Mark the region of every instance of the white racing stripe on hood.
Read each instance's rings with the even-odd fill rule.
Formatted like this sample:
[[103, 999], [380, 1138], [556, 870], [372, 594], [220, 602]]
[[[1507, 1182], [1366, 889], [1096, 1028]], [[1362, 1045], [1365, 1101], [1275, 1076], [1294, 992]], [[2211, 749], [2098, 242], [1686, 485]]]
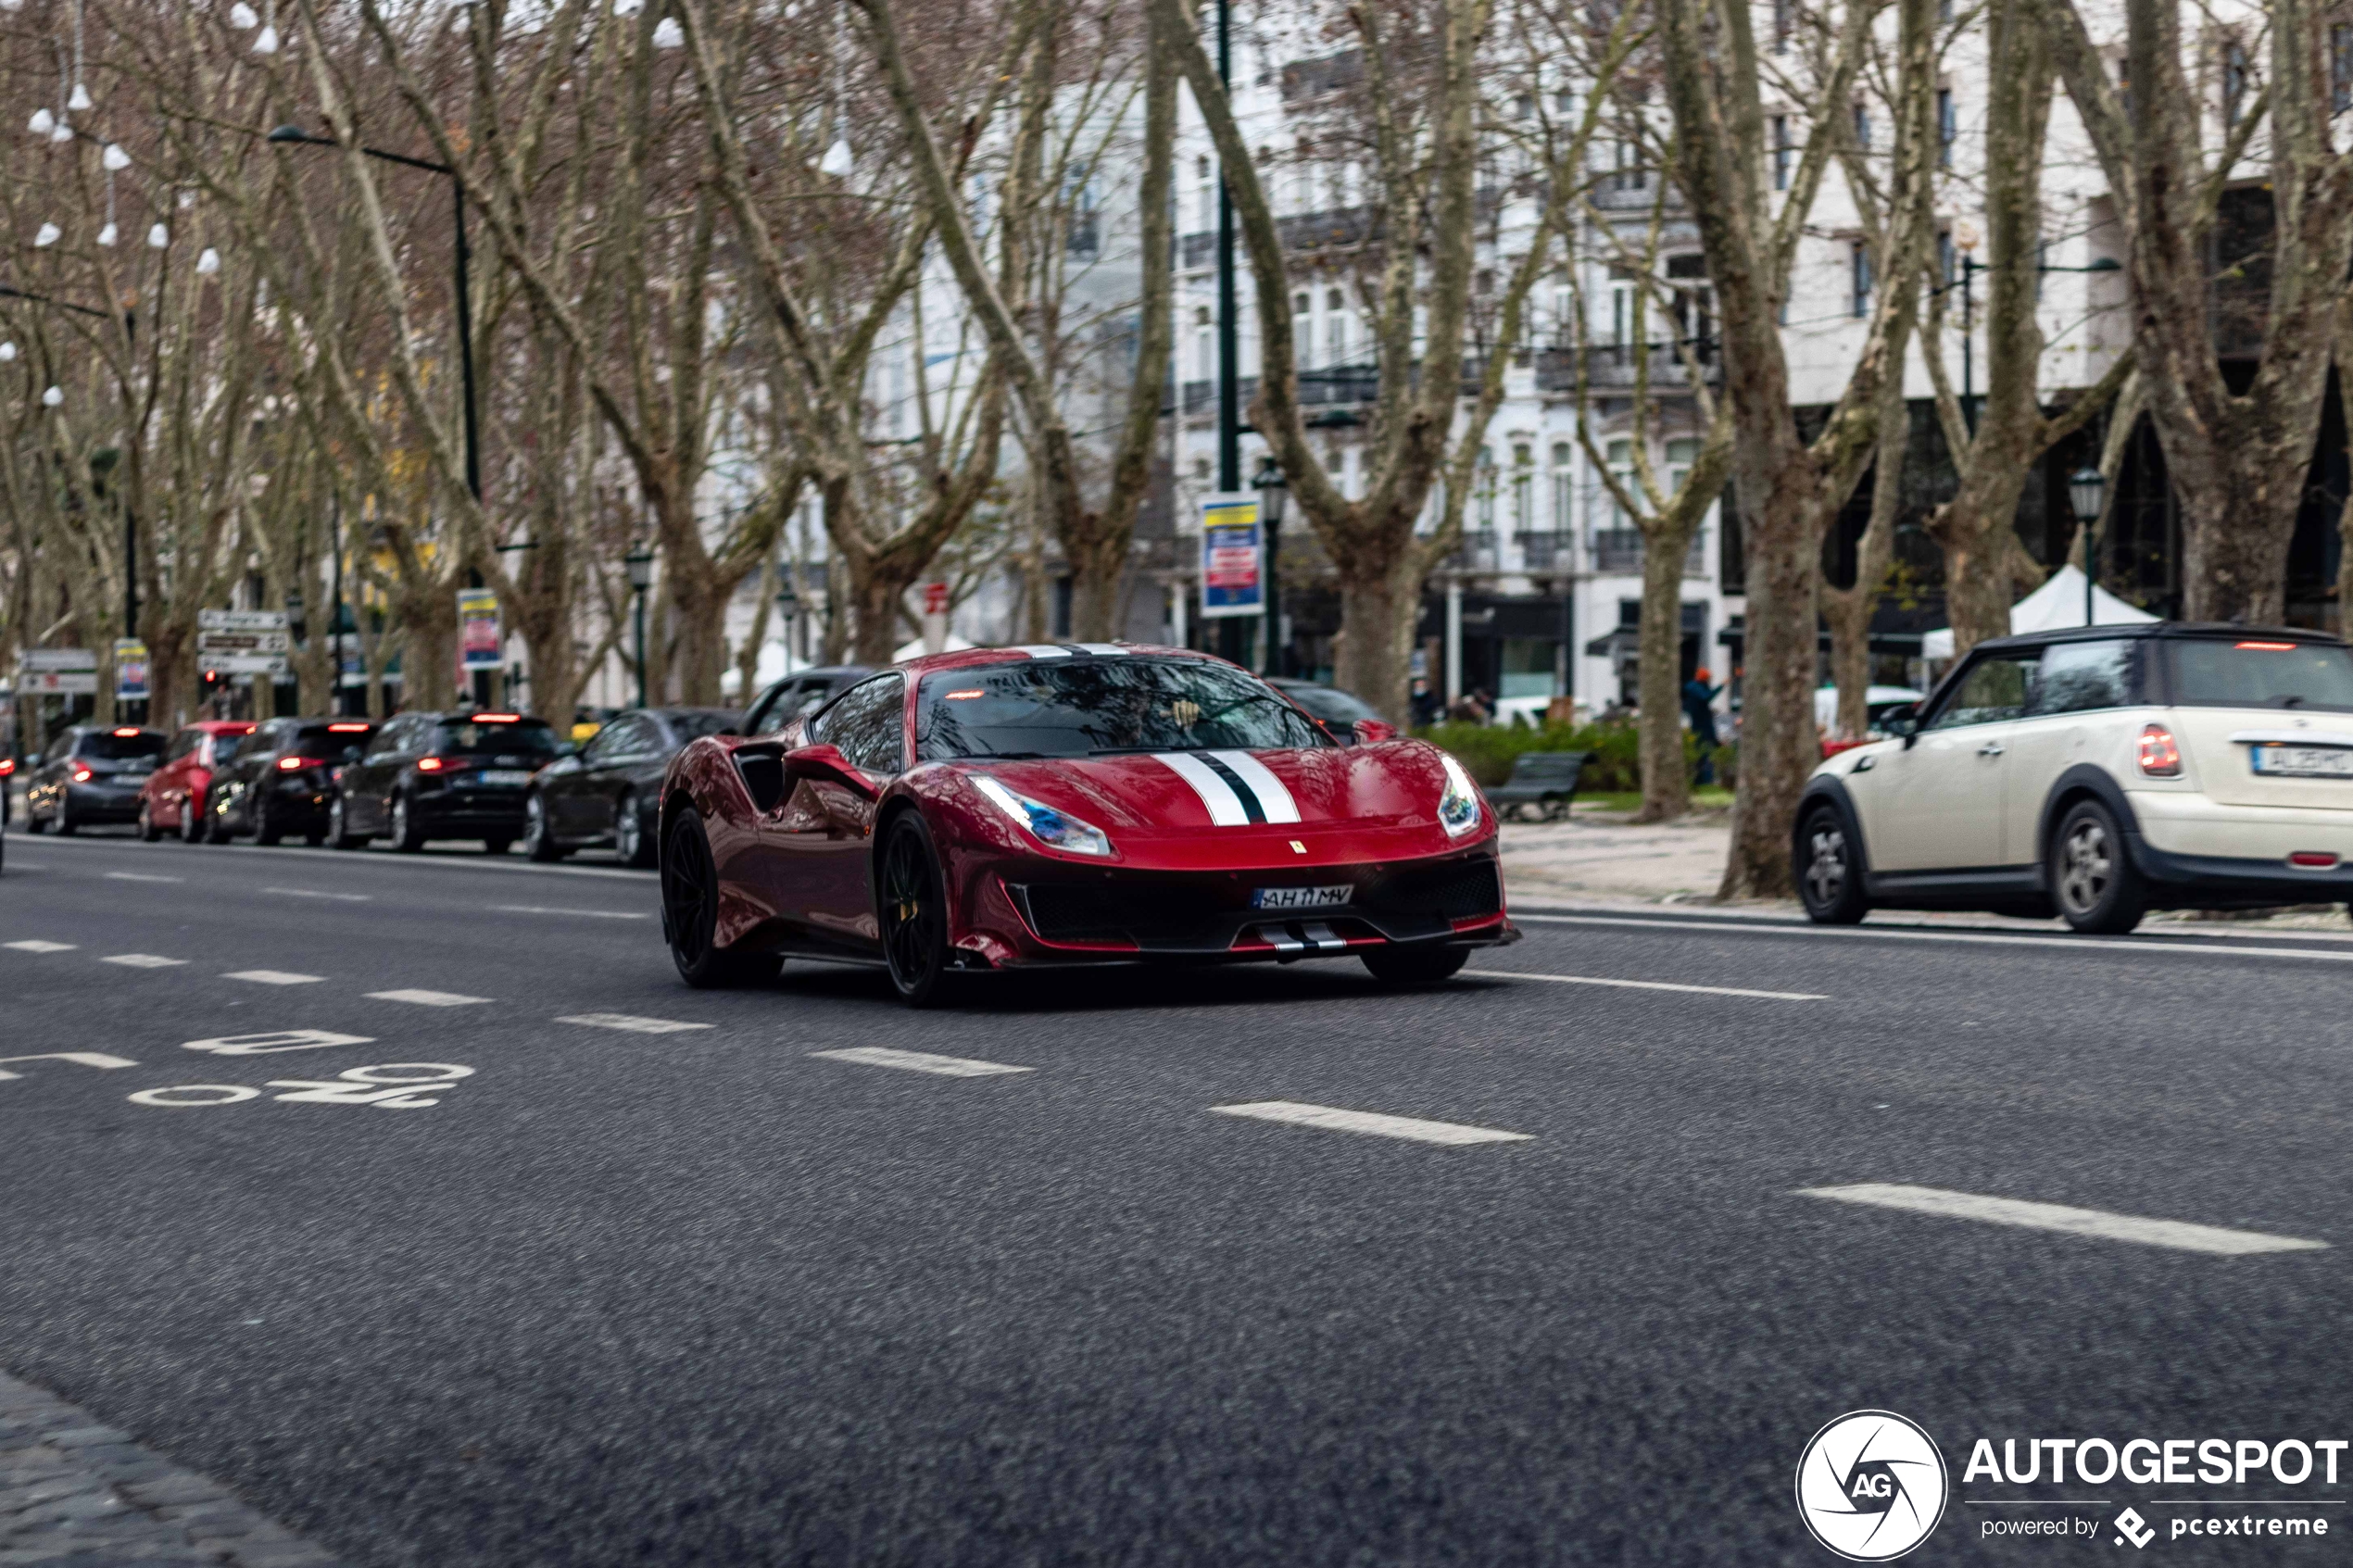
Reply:
[[1069, 647], [1058, 645], [1017, 645], [1011, 650], [1023, 653], [1033, 659], [1050, 659], [1067, 658], [1071, 656]]
[[1257, 797], [1267, 823], [1297, 823], [1302, 819], [1293, 797], [1280, 780], [1246, 750], [1221, 750], [1210, 754], [1238, 775]]
[[1197, 755], [1183, 752], [1155, 753], [1153, 758], [1179, 775], [1191, 786], [1209, 814], [1214, 826], [1245, 826], [1249, 817], [1235, 790]]

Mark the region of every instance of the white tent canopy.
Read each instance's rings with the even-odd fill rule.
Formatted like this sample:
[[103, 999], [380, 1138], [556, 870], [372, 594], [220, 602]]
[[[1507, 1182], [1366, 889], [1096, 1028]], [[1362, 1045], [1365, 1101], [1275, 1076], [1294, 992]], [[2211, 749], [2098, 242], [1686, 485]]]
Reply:
[[[2085, 579], [2081, 570], [2071, 564], [2061, 567], [2039, 588], [2011, 607], [2009, 631], [2014, 635], [2084, 625]], [[2093, 590], [2093, 624], [2140, 624], [2160, 619], [2095, 586]], [[1922, 639], [1922, 656], [1929, 659], [1948, 659], [1955, 654], [1954, 634], [1949, 627], [1929, 631]]]

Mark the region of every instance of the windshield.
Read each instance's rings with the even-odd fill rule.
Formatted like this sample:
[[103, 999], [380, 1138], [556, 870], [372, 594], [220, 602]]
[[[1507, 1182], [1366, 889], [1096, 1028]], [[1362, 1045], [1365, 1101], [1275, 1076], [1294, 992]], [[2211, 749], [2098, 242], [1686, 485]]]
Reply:
[[126, 735], [107, 733], [84, 735], [77, 747], [77, 755], [84, 759], [123, 761], [158, 759], [164, 753], [167, 738], [158, 734], [136, 734]]
[[1118, 657], [1095, 659], [1031, 660], [1021, 664], [926, 674], [918, 692], [917, 749], [920, 761], [976, 757], [1075, 757], [1126, 752], [1312, 747], [1332, 744], [1300, 710], [1256, 678], [1227, 666], [1188, 660]]
[[2175, 699], [2183, 705], [2353, 711], [2353, 649], [2339, 644], [2286, 642], [2250, 639], [2234, 642], [2204, 638], [2173, 642]]
[[351, 762], [359, 760], [372, 730], [370, 725], [346, 723], [331, 726], [324, 724], [304, 725], [288, 749], [302, 756]]
[[533, 754], [551, 757], [557, 748], [551, 730], [544, 721], [534, 719], [497, 723], [457, 721], [442, 722], [433, 750], [442, 755]]

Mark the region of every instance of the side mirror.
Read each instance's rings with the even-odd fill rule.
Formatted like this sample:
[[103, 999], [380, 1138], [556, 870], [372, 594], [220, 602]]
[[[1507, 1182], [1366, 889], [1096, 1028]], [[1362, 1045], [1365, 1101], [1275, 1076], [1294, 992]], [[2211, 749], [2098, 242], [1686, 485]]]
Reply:
[[818, 744], [799, 747], [785, 753], [782, 760], [786, 786], [799, 780], [834, 783], [870, 801], [879, 798], [880, 790], [832, 744]]
[[1880, 719], [1879, 727], [1887, 736], [1904, 739], [1908, 746], [1919, 729], [1919, 706], [1916, 703], [1902, 705], [1886, 710]]
[[1396, 726], [1383, 720], [1366, 719], [1354, 721], [1353, 730], [1357, 744], [1370, 746], [1395, 739], [1399, 732]]

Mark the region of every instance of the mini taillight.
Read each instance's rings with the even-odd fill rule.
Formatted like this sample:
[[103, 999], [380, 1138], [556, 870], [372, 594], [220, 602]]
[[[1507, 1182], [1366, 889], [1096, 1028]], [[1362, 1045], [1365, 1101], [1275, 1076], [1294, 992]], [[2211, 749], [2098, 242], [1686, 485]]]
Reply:
[[424, 772], [436, 772], [442, 771], [445, 766], [444, 760], [436, 757], [426, 757], [419, 759], [416, 764], [418, 771]]
[[77, 766], [70, 771], [70, 777], [73, 782], [86, 782], [94, 776], [92, 770], [85, 766]]
[[2155, 777], [2175, 777], [2181, 774], [2181, 755], [2174, 736], [2162, 725], [2152, 723], [2145, 725], [2138, 740], [2138, 766], [2145, 775]]

